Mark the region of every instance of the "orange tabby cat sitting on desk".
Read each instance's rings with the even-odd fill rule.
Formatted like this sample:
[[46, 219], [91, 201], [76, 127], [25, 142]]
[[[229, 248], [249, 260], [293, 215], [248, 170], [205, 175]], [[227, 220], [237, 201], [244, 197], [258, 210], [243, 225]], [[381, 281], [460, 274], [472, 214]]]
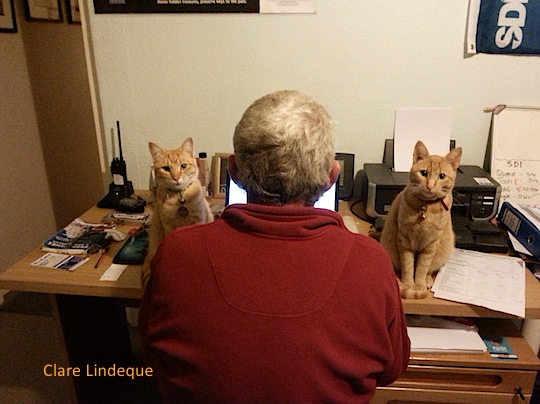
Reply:
[[154, 212], [151, 225], [149, 229], [149, 240], [148, 253], [142, 270], [141, 279], [143, 287], [147, 284], [150, 274], [150, 263], [162, 238], [176, 228], [189, 225], [213, 222], [213, 216], [208, 203], [204, 196], [203, 190], [198, 178], [198, 167], [194, 155], [192, 138], [188, 137], [178, 149], [172, 150], [164, 150], [154, 143], [150, 142], [149, 147], [153, 160], [152, 165], [156, 182]]
[[389, 254], [399, 280], [402, 299], [420, 299], [428, 296], [428, 290], [433, 284], [435, 274], [449, 259], [455, 245], [451, 217], [452, 193], [462, 153], [462, 148], [453, 149], [445, 156], [430, 155], [425, 145], [419, 140], [414, 149], [412, 166], [408, 183], [404, 190], [400, 192], [392, 204], [384, 224], [380, 241]]

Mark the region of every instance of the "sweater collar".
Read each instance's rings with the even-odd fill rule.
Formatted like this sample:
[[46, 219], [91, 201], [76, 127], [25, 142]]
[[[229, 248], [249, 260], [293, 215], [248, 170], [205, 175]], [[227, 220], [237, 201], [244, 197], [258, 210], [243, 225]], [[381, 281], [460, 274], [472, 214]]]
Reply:
[[239, 230], [267, 236], [288, 238], [291, 237], [313, 237], [318, 235], [330, 226], [345, 227], [342, 218], [338, 213], [325, 209], [310, 207], [300, 207], [292, 206], [280, 207], [257, 204], [237, 204], [226, 207], [221, 217], [226, 221]]

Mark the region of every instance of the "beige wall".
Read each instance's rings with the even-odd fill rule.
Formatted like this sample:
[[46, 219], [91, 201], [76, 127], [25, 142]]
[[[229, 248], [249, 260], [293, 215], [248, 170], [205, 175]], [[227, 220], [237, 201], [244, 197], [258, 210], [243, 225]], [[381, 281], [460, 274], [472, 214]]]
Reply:
[[337, 122], [338, 151], [355, 153], [357, 171], [366, 163], [382, 162], [384, 139], [393, 137], [395, 108], [410, 107], [450, 107], [453, 111], [452, 136], [463, 149], [463, 164], [482, 165], [488, 136], [490, 114], [483, 112], [484, 107], [500, 103], [540, 106], [540, 57], [501, 56], [481, 54], [470, 57], [465, 56], [465, 46], [468, 0], [439, 0], [319, 1], [317, 15], [122, 14], [94, 14], [93, 1], [87, 0], [106, 139], [118, 119], [122, 122], [124, 151], [130, 175], [135, 187], [147, 186], [151, 157], [146, 144], [150, 139], [166, 147], [177, 147], [186, 136], [193, 136], [197, 150], [211, 153], [232, 151], [232, 132], [245, 108], [255, 99], [273, 90], [294, 88], [314, 96], [327, 106]]
[[41, 142], [57, 227], [63, 227], [76, 217], [97, 203], [103, 195], [104, 191], [99, 161], [82, 37], [81, 25], [68, 24], [65, 18], [63, 23], [28, 22], [21, 15], [20, 22]]
[[93, 205], [103, 196], [103, 184], [99, 164], [80, 25], [69, 25], [65, 22], [59, 24], [25, 21], [22, 0], [14, 0], [17, 16], [18, 32], [14, 34], [0, 33], [0, 133], [0, 221], [2, 228], [0, 235], [0, 272], [38, 245], [60, 227], [64, 225]]
[[35, 247], [56, 228], [55, 224], [51, 199], [40, 140], [21, 34], [2, 34], [0, 36], [0, 109], [0, 222], [2, 226], [0, 233], [0, 270], [4, 269]]

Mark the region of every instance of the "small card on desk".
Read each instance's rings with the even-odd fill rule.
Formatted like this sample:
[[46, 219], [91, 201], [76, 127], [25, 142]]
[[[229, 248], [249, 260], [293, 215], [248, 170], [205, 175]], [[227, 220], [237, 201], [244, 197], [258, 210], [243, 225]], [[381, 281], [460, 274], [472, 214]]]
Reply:
[[127, 267], [129, 265], [112, 264], [103, 274], [100, 278], [100, 281], [117, 281], [123, 273]]

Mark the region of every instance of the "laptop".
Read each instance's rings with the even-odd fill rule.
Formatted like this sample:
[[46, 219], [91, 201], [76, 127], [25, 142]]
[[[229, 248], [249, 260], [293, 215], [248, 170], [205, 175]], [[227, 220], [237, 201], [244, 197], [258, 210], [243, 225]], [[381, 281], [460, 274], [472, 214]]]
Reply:
[[[236, 184], [227, 173], [227, 179], [225, 203], [226, 206], [233, 204], [243, 204], [247, 203], [247, 192]], [[337, 183], [340, 181], [336, 181], [318, 200], [314, 206], [317, 208], [327, 209], [329, 210], [338, 211], [338, 201], [339, 203]]]

